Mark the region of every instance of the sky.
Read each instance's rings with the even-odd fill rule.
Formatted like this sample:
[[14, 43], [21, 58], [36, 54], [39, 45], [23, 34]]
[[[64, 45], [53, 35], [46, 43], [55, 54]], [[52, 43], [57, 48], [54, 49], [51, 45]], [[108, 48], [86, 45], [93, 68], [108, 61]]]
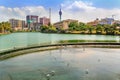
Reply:
[[120, 0], [0, 0], [0, 22], [9, 20], [11, 18], [20, 19], [25, 20], [26, 19], [26, 15], [38, 15], [40, 17], [49, 17], [49, 9], [50, 7], [52, 11], [51, 15], [51, 19], [52, 23], [60, 21], [59, 20], [59, 14], [58, 14], [60, 7], [62, 10], [62, 20], [69, 19], [76, 19], [80, 21], [81, 22], [87, 22], [95, 20], [97, 18], [101, 19], [104, 18], [109, 17], [111, 18], [113, 14], [116, 20], [120, 20]]

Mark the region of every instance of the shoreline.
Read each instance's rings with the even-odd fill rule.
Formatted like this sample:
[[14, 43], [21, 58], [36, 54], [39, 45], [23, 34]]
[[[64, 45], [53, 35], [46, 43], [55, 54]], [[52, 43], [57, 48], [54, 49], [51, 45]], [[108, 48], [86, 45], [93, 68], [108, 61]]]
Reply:
[[0, 36], [11, 34], [12, 33], [0, 33]]
[[[38, 33], [40, 33], [49, 34], [47, 33], [52, 34], [75, 34], [88, 35], [109, 35], [116, 36], [120, 36], [120, 34], [102, 34], [90, 33], [92, 34], [88, 33], [64, 33], [60, 32], [62, 33], [55, 32], [57, 33], [49, 32], [36, 32]], [[11, 33], [0, 33], [0, 36], [6, 35], [14, 33], [35, 33], [35, 32], [13, 32]]]
[[52, 34], [74, 34], [78, 35], [76, 34], [87, 35], [109, 35], [116, 36], [120, 36], [120, 34], [102, 34], [90, 33], [92, 34], [88, 33], [57, 33], [59, 32], [54, 33], [50, 32], [52, 33], [48, 32], [41, 32], [39, 33], [49, 34], [47, 33]]
[[115, 48], [120, 49], [120, 43], [78, 43], [74, 44], [76, 43], [72, 44], [74, 43], [68, 44], [69, 43], [65, 44], [57, 44], [51, 45], [37, 46], [23, 48], [19, 48], [19, 49], [12, 50], [1, 52], [0, 53], [0, 60], [3, 60], [17, 56], [25, 54], [28, 54], [34, 52], [38, 52], [52, 50], [59, 49], [67, 47], [82, 48]]

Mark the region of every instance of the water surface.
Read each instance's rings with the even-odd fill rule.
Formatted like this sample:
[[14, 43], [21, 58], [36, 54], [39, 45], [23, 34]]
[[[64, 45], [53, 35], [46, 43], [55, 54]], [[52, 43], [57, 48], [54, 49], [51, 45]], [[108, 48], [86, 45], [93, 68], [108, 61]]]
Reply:
[[51, 44], [55, 44], [62, 40], [116, 40], [114, 41], [118, 42], [120, 41], [120, 37], [119, 36], [105, 35], [95, 35], [79, 34], [46, 34], [37, 32], [35, 33], [31, 32], [33, 33], [13, 33], [8, 35], [0, 36], [0, 51], [7, 50], [15, 49], [23, 47], [35, 46], [42, 45]]
[[27, 54], [19, 56], [9, 59], [1, 61], [0, 62], [0, 80], [40, 80], [47, 80], [46, 76], [47, 74], [51, 74], [52, 71], [55, 71], [55, 75], [54, 76], [50, 76], [50, 80], [120, 80], [120, 49], [116, 49], [100, 48], [84, 48], [86, 49], [80, 48], [74, 48], [68, 47], [70, 48], [65, 47], [64, 48], [60, 48], [62, 49], [48, 51], [31, 53], [32, 54]]

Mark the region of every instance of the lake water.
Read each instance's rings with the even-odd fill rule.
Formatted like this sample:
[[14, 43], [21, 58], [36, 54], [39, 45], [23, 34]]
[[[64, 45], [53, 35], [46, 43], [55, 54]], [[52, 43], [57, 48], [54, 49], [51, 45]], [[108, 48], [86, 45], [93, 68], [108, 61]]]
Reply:
[[[0, 80], [120, 80], [120, 49], [99, 48], [84, 48], [86, 49], [80, 48], [66, 47], [56, 50], [46, 51], [42, 52], [38, 52], [22, 55], [8, 59], [1, 61], [0, 62]], [[52, 76], [52, 72], [56, 73]], [[50, 75], [49, 78], [45, 76]]]
[[0, 51], [12, 49], [17, 48], [25, 47], [34, 46], [43, 45], [50, 44], [54, 44], [61, 40], [116, 40], [114, 41], [118, 42], [120, 41], [120, 37], [119, 36], [105, 35], [86, 35], [82, 34], [84, 35], [80, 34], [45, 34], [41, 33], [37, 32], [39, 33], [35, 32], [37, 33], [13, 33], [8, 35], [0, 36]]

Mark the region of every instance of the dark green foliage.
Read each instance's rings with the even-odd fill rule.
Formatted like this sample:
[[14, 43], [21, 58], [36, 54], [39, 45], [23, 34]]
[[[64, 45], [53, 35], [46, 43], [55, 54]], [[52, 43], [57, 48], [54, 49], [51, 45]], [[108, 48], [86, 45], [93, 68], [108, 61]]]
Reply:
[[41, 32], [48, 32], [46, 33], [50, 32], [53, 33], [57, 32], [56, 28], [55, 27], [51, 25], [49, 26], [44, 26], [44, 25], [40, 27]]
[[89, 42], [117, 42], [114, 40], [62, 40], [58, 42], [61, 43], [76, 43]]
[[9, 22], [1, 22], [0, 25], [0, 33], [6, 33], [10, 31], [11, 31], [11, 26]]

